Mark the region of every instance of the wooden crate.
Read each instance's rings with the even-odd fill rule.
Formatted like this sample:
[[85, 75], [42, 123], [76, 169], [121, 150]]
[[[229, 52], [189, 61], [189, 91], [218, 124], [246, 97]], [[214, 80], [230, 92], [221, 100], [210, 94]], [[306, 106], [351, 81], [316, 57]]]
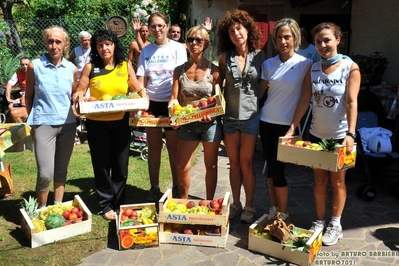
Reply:
[[178, 233], [165, 232], [165, 224], [160, 222], [160, 231], [159, 235], [160, 243], [173, 244], [190, 245], [205, 246], [222, 248], [226, 247], [227, 240], [229, 232], [229, 224], [223, 225], [221, 227], [221, 232], [220, 236], [218, 235], [193, 235]]
[[85, 233], [90, 232], [92, 224], [92, 214], [86, 206], [82, 200], [79, 195], [75, 195], [73, 201], [68, 201], [61, 204], [69, 206], [73, 205], [84, 211], [85, 215], [82, 222], [77, 223], [62, 227], [44, 231], [40, 232], [36, 232], [35, 228], [31, 220], [24, 209], [20, 209], [21, 217], [21, 227], [28, 239], [30, 240], [32, 248], [38, 247], [47, 244], [51, 243]]
[[159, 118], [141, 117], [132, 117], [134, 118], [129, 118], [129, 124], [130, 126], [141, 127], [170, 127], [170, 118], [168, 117]]
[[224, 226], [229, 223], [229, 209], [230, 193], [228, 192], [225, 194], [222, 205], [222, 214], [212, 215], [203, 214], [181, 213], [174, 213], [168, 212], [166, 207], [168, 203], [171, 199], [177, 203], [180, 202], [185, 204], [189, 201], [193, 201], [197, 206], [200, 200], [199, 200], [172, 198], [172, 190], [168, 189], [159, 201], [159, 208], [158, 223], [173, 223], [192, 224], [196, 224]]
[[121, 217], [124, 210], [129, 207], [139, 212], [145, 207], [149, 208], [151, 210], [156, 214], [155, 203], [143, 203], [141, 204], [130, 204], [120, 206], [120, 212], [118, 218], [117, 216], [116, 225], [119, 248], [119, 250], [138, 249], [149, 247], [159, 246], [159, 226], [156, 220], [151, 224], [140, 225], [134, 226], [121, 226]]
[[323, 169], [336, 172], [342, 170], [355, 167], [356, 155], [356, 143], [354, 149], [351, 154], [347, 154], [344, 152], [345, 146], [339, 145], [334, 152], [323, 151], [319, 151], [290, 145], [286, 145], [286, 141], [290, 139], [292, 144], [299, 140], [301, 140], [301, 136], [296, 136], [292, 137], [280, 137], [279, 139], [277, 159], [278, 160], [283, 162], [306, 166], [313, 168]]
[[278, 242], [273, 240], [260, 237], [254, 234], [254, 230], [258, 228], [264, 228], [266, 225], [268, 220], [268, 216], [266, 213], [253, 224], [249, 227], [248, 249], [254, 251], [287, 261], [300, 265], [311, 265], [318, 253], [322, 248], [322, 229], [318, 229], [313, 233], [305, 229], [297, 228], [311, 236], [307, 243], [310, 249], [310, 253], [308, 253], [297, 251], [291, 251], [291, 248], [283, 246]]
[[[149, 103], [147, 98], [138, 98], [136, 99], [115, 100], [103, 101], [98, 101], [86, 102], [82, 100], [79, 101], [78, 107], [81, 114], [101, 113], [105, 113], [122, 112], [144, 110], [148, 109], [148, 105]], [[84, 98], [79, 98], [80, 99]]]
[[172, 123], [176, 124], [177, 125], [182, 125], [202, 120], [202, 116], [209, 115], [209, 117], [214, 117], [219, 116], [225, 114], [225, 107], [226, 103], [223, 94], [220, 89], [219, 85], [215, 85], [215, 93], [216, 106], [214, 107], [207, 108], [199, 111], [187, 114], [183, 116], [174, 116], [173, 113], [173, 105], [178, 104], [178, 100], [175, 100], [170, 104], [169, 109], [169, 113], [172, 114], [171, 119]]

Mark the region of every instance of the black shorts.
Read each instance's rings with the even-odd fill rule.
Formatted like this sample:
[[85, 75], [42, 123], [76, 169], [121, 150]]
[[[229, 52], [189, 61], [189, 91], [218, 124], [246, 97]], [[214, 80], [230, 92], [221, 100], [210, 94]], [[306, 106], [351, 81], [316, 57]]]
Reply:
[[[158, 102], [152, 101], [150, 100], [148, 111], [152, 113], [155, 117], [163, 116], [165, 117], [169, 117], [168, 104], [168, 102]], [[173, 128], [169, 127], [165, 127], [162, 129], [167, 130], [173, 130]]]

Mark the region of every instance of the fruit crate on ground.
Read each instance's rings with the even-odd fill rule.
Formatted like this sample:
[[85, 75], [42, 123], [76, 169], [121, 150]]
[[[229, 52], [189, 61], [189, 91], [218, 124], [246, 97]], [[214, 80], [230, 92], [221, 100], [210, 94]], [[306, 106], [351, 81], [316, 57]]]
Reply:
[[129, 118], [129, 124], [130, 126], [141, 127], [170, 127], [170, 118], [168, 117], [157, 118], [147, 117], [131, 117], [133, 118]]
[[[230, 193], [226, 192], [225, 196], [219, 200], [216, 200], [220, 210], [218, 213], [214, 212], [206, 213], [201, 211], [200, 207], [197, 213], [187, 213], [187, 203], [190, 202], [194, 205], [193, 208], [200, 206], [200, 204], [207, 205], [205, 204], [210, 204], [210, 201], [202, 200], [182, 199], [176, 198], [172, 198], [172, 190], [168, 189], [159, 201], [159, 209], [158, 222], [163, 223], [174, 223], [212, 225], [220, 226], [223, 225], [227, 225], [229, 221], [229, 209]], [[170, 205], [175, 205], [178, 207], [173, 210], [170, 209]], [[177, 206], [178, 203], [182, 205]], [[183, 208], [178, 208], [181, 206]]]
[[193, 245], [215, 247], [222, 248], [226, 248], [227, 239], [229, 232], [229, 224], [220, 226], [210, 225], [198, 225], [171, 223], [160, 223], [160, 231], [159, 235], [160, 239], [160, 243], [170, 244]]
[[302, 232], [310, 236], [310, 237], [306, 244], [309, 248], [309, 253], [296, 250], [292, 252], [290, 247], [283, 246], [280, 242], [273, 240], [271, 236], [267, 235], [264, 237], [259, 236], [255, 234], [255, 230], [262, 230], [267, 224], [269, 215], [265, 214], [260, 218], [253, 224], [249, 227], [248, 249], [254, 251], [274, 257], [280, 259], [300, 265], [311, 265], [316, 257], [318, 252], [320, 252], [322, 248], [322, 229], [317, 229], [314, 233], [305, 229], [297, 228]]
[[[47, 244], [51, 243], [85, 233], [90, 232], [92, 224], [92, 215], [90, 211], [87, 207], [82, 200], [79, 195], [75, 195], [73, 201], [62, 202], [63, 206], [64, 205], [77, 207], [84, 212], [84, 216], [81, 222], [73, 223], [62, 227], [51, 229], [37, 233], [32, 221], [24, 209], [20, 209], [21, 217], [21, 227], [28, 239], [30, 240], [32, 248], [38, 247]], [[46, 211], [47, 207], [38, 211]]]
[[[174, 100], [169, 107], [169, 112], [171, 115], [171, 122], [177, 125], [182, 125], [194, 122], [201, 120], [203, 116], [208, 115], [211, 117], [216, 117], [225, 114], [225, 105], [226, 105], [224, 97], [220, 89], [219, 85], [215, 85], [215, 95], [207, 99], [201, 107], [198, 106], [194, 103], [192, 104], [193, 108], [201, 108], [199, 111], [192, 112], [182, 115], [176, 116], [173, 111], [175, 105], [179, 104], [177, 100]], [[194, 101], [200, 104], [201, 101]], [[210, 98], [213, 100], [209, 103]]]
[[159, 226], [157, 222], [155, 203], [144, 203], [140, 204], [121, 205], [119, 215], [116, 220], [116, 227], [119, 246], [119, 250], [136, 249], [159, 246]]
[[356, 158], [356, 144], [354, 145], [354, 149], [350, 154], [346, 154], [346, 146], [341, 145], [337, 146], [334, 152], [315, 150], [308, 148], [294, 145], [296, 142], [303, 139], [299, 136], [292, 137], [280, 137], [279, 140], [278, 149], [277, 160], [288, 163], [292, 163], [298, 165], [309, 166], [307, 167], [322, 169], [336, 172], [342, 170], [355, 167]]
[[228, 191], [223, 198], [212, 200], [199, 200], [172, 198], [172, 190], [168, 189], [159, 202], [159, 210], [158, 219], [160, 226], [160, 243], [168, 243], [188, 245], [194, 245], [216, 247], [226, 247], [226, 245], [229, 229], [229, 208], [230, 194]]

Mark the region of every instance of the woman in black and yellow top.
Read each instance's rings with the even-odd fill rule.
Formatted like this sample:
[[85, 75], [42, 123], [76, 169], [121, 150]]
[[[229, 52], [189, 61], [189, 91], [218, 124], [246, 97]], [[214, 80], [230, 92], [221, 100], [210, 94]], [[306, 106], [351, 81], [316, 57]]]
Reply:
[[[87, 115], [86, 124], [88, 142], [90, 149], [93, 168], [95, 179], [95, 186], [98, 197], [101, 212], [106, 219], [111, 220], [116, 219], [116, 212], [125, 199], [125, 191], [128, 172], [129, 147], [130, 139], [130, 132], [128, 120], [129, 113], [121, 112], [117, 113], [107, 113], [91, 114]], [[88, 87], [90, 90], [90, 94], [97, 99], [107, 94], [113, 96], [120, 94], [126, 94], [128, 90], [135, 91], [139, 91], [140, 87], [131, 64], [127, 64], [124, 60], [124, 49], [116, 34], [108, 30], [99, 30], [92, 36], [91, 43], [91, 62], [86, 65], [83, 69], [77, 90], [82, 91], [84, 95]]]

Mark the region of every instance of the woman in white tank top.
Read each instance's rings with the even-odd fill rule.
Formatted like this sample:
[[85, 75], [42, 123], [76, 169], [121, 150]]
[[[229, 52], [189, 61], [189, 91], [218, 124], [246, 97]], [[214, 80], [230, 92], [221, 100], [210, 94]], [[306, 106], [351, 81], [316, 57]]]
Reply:
[[[358, 65], [349, 58], [337, 53], [337, 48], [340, 42], [342, 34], [339, 27], [332, 23], [321, 23], [312, 30], [317, 50], [321, 57], [321, 61], [315, 63], [306, 75], [302, 94], [297, 106], [290, 128], [287, 133], [288, 136], [293, 135], [296, 127], [308, 108], [311, 97], [314, 96], [313, 109], [313, 117], [310, 132], [310, 141], [317, 142], [322, 138], [327, 139], [334, 139], [347, 146], [347, 153], [353, 151], [357, 116], [357, 98], [360, 87], [360, 73]], [[325, 231], [323, 237], [323, 245], [333, 245], [343, 237], [342, 228], [340, 221], [347, 195], [345, 183], [345, 170], [336, 172], [319, 169], [313, 169], [315, 178], [314, 197], [317, 220], [312, 224], [311, 231], [321, 227]], [[327, 196], [327, 187], [330, 180], [333, 189], [332, 204], [332, 217], [327, 226], [325, 220]]]

